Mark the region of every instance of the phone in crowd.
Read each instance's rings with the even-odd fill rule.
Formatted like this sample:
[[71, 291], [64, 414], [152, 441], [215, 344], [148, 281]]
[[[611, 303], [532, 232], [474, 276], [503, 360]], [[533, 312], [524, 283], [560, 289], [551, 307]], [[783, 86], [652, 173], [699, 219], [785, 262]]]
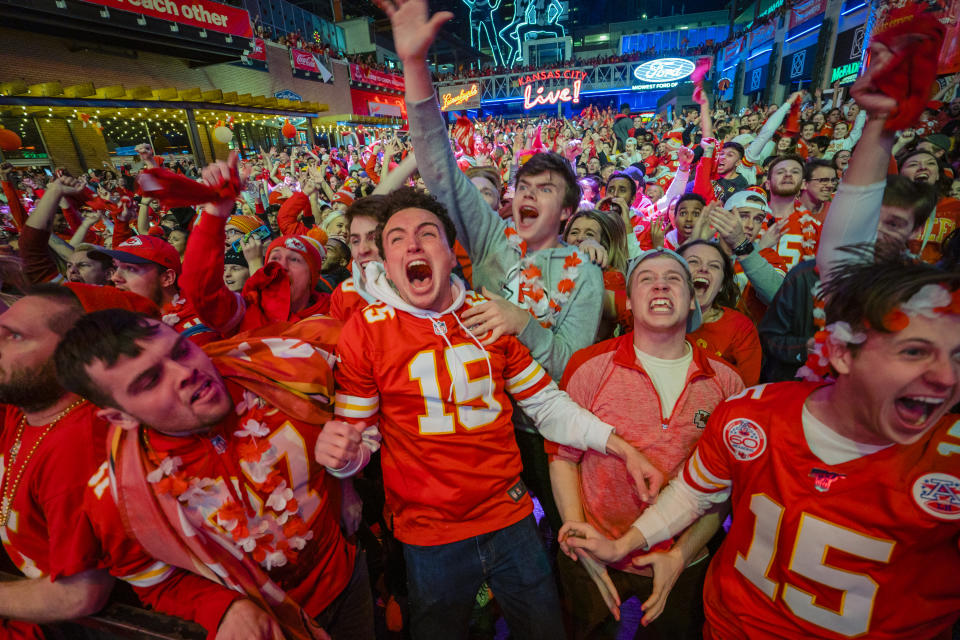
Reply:
[[271, 232], [269, 227], [265, 225], [261, 225], [261, 226], [246, 234], [232, 243], [232, 250], [236, 252], [242, 252], [242, 242], [246, 240], [253, 235], [259, 237], [261, 241], [268, 240], [271, 236]]

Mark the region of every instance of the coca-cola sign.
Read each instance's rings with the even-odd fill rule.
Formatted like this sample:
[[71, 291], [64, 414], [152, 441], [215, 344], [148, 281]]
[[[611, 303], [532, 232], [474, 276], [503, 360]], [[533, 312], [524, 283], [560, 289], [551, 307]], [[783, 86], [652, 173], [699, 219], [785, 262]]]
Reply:
[[692, 61], [681, 58], [661, 58], [638, 65], [633, 72], [634, 77], [640, 82], [660, 84], [676, 82], [689, 76], [695, 70], [695, 65]]
[[293, 64], [295, 68], [305, 71], [318, 73], [319, 69], [315, 57], [311, 52], [297, 49], [293, 49], [292, 52]]

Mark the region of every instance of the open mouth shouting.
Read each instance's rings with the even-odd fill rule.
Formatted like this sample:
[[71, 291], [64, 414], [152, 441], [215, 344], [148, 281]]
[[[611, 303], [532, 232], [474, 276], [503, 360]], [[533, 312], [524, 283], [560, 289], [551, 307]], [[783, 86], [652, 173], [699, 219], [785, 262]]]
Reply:
[[412, 287], [416, 290], [428, 289], [432, 283], [432, 268], [426, 260], [420, 259], [415, 259], [406, 265], [406, 276]]
[[907, 426], [908, 430], [921, 430], [927, 426], [931, 417], [945, 403], [946, 399], [941, 397], [916, 395], [900, 396], [895, 400], [894, 404], [897, 415], [902, 422]]
[[914, 182], [920, 184], [926, 184], [931, 182], [931, 174], [928, 170], [924, 169], [920, 169], [914, 174], [913, 179]]
[[696, 292], [698, 296], [702, 294], [706, 293], [709, 288], [711, 283], [709, 279], [702, 276], [698, 276], [693, 279], [693, 285]]
[[535, 207], [528, 205], [523, 205], [518, 210], [521, 223], [528, 223], [538, 218], [539, 216], [539, 211]]

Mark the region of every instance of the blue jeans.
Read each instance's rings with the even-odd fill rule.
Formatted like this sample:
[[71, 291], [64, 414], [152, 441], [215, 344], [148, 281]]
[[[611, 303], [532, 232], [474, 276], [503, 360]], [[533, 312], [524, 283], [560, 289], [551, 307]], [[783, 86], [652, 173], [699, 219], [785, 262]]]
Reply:
[[530, 639], [557, 640], [565, 637], [558, 592], [549, 561], [533, 516], [529, 515], [517, 523], [496, 531], [448, 544], [431, 546], [403, 545], [407, 568], [412, 638], [416, 640], [467, 638], [469, 619], [480, 584], [487, 582], [500, 606], [514, 639]]

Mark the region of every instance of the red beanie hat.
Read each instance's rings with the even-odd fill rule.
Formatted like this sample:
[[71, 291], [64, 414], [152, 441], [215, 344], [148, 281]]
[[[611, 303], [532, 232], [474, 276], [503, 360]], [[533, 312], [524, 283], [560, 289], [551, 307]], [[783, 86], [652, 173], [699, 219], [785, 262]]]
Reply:
[[270, 255], [274, 249], [281, 247], [296, 252], [304, 258], [310, 267], [312, 276], [312, 283], [315, 284], [320, 274], [323, 260], [325, 256], [325, 248], [317, 239], [304, 235], [284, 235], [273, 240], [268, 247], [264, 258], [268, 262]]

